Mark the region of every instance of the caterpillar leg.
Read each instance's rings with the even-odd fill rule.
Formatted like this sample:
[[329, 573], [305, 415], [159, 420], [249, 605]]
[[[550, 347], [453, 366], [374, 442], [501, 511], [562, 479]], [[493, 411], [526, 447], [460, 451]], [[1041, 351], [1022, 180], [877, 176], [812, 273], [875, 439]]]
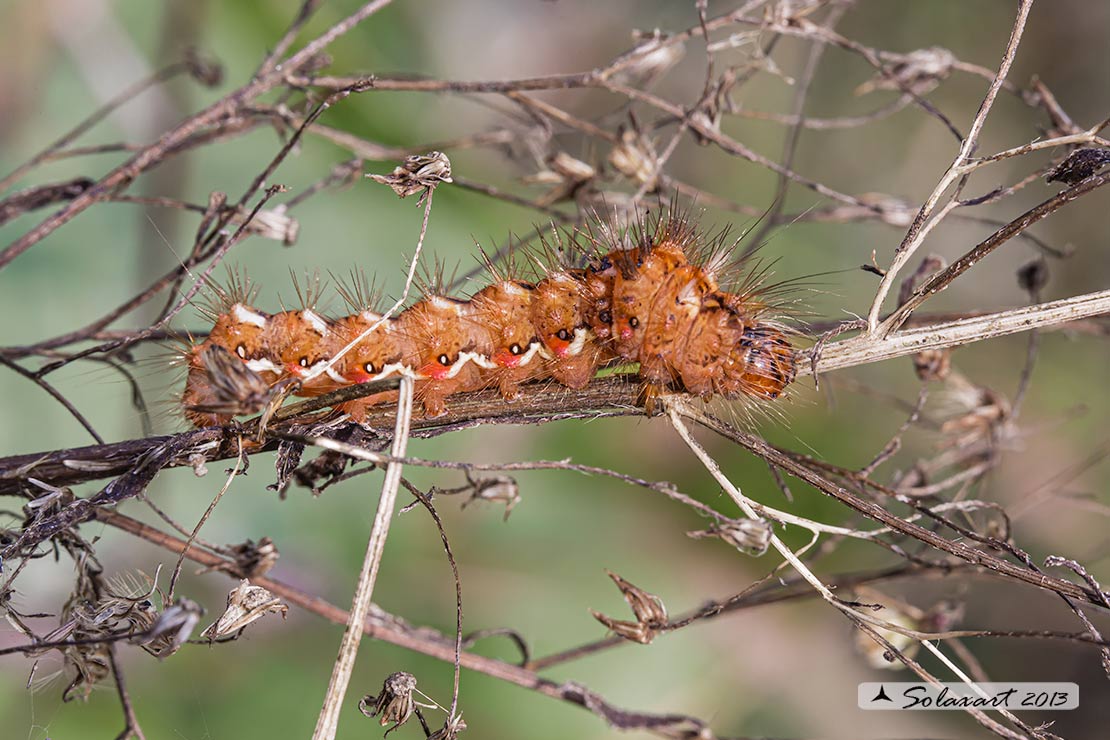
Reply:
[[395, 391], [386, 391], [339, 404], [336, 408], [343, 413], [347, 413], [353, 421], [362, 424], [367, 420], [371, 407], [397, 403], [399, 393]]

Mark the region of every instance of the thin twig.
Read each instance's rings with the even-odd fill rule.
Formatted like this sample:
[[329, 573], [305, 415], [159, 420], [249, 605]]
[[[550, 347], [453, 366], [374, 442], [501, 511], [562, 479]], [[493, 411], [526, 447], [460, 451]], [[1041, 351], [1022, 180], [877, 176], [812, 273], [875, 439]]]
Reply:
[[[403, 465], [395, 462], [387, 465], [383, 484], [351, 610], [322, 708], [313, 735], [313, 740], [333, 740], [338, 729], [339, 716], [364, 630], [364, 624], [370, 608], [373, 591], [394, 510]], [[402, 377], [391, 452], [397, 458], [404, 457], [408, 441], [413, 402], [413, 380]]]

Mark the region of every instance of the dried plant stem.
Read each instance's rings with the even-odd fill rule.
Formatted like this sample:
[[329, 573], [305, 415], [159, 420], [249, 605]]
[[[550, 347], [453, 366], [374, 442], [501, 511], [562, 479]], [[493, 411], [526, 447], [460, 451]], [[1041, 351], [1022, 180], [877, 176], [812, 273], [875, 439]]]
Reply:
[[[914, 310], [935, 294], [943, 290], [956, 279], [1008, 240], [1022, 233], [1034, 224], [1078, 198], [1110, 183], [1110, 173], [1104, 173], [1086, 178], [1039, 204], [1001, 227], [946, 268], [938, 272], [921, 285], [894, 311], [879, 325], [878, 335], [882, 337], [899, 328]], [[953, 207], [958, 201], [954, 200], [945, 207]]]
[[385, 313], [346, 345], [334, 353], [333, 357], [305, 378], [309, 379], [319, 376], [335, 365], [343, 357], [386, 323], [406, 302], [414, 282], [421, 252], [427, 232], [434, 194], [434, 188], [428, 188], [424, 194], [425, 204], [421, 228], [416, 246], [407, 271], [405, 283], [401, 295]]
[[[912, 354], [923, 350], [949, 347], [1033, 329], [1057, 326], [1082, 319], [1110, 313], [1110, 290], [1048, 303], [901, 330], [880, 340], [864, 335], [816, 346], [802, 354], [799, 374], [822, 373]], [[546, 420], [642, 414], [635, 404], [638, 387], [622, 375], [597, 380], [581, 392], [562, 389], [554, 395], [542, 384], [525, 386], [522, 397], [512, 407], [494, 403], [497, 394], [488, 391], [460, 396], [445, 417], [431, 420], [419, 419], [416, 424], [423, 434], [435, 435], [484, 423], [538, 423]], [[56, 485], [69, 485], [121, 475], [140, 462], [145, 454], [171, 440], [181, 439], [185, 447], [203, 449], [206, 461], [230, 458], [217, 444], [224, 434], [216, 427], [169, 436], [0, 458], [0, 495], [18, 491], [20, 478], [31, 473]], [[274, 419], [285, 419], [380, 390], [377, 386], [352, 387], [283, 408]], [[378, 427], [393, 413], [389, 408], [374, 409], [367, 423]], [[185, 460], [171, 460], [166, 467], [188, 464]], [[249, 451], [253, 454], [270, 450], [272, 445]]]
[[[376, 514], [373, 522], [363, 565], [351, 610], [322, 709], [313, 736], [313, 740], [333, 740], [338, 728], [338, 720], [364, 630], [364, 625], [370, 608], [375, 582], [394, 510], [403, 467], [401, 463], [391, 462], [387, 466]], [[402, 377], [391, 454], [399, 458], [404, 457], [410, 432], [413, 401], [413, 380]]]
[[945, 192], [966, 174], [963, 169], [974, 152], [980, 132], [1013, 63], [1033, 0], [1022, 0], [1013, 28], [998, 71], [995, 75], [953, 162], [934, 188], [915, 218], [882, 279], [867, 317], [868, 331], [872, 334], [877, 333], [882, 306], [901, 270], [909, 261], [931, 231], [947, 214], [950, 206], [956, 202], [956, 193], [952, 194], [948, 203], [937, 215], [930, 219]]
[[22, 253], [96, 203], [101, 201], [132, 181], [141, 173], [158, 163], [171, 151], [203, 128], [212, 124], [285, 81], [285, 75], [296, 70], [311, 60], [331, 43], [382, 8], [390, 4], [393, 0], [374, 0], [363, 5], [356, 11], [334, 25], [275, 68], [235, 90], [166, 133], [154, 143], [138, 152], [68, 204], [0, 251], [0, 268], [4, 267]]
[[137, 740], [146, 740], [145, 736], [137, 719], [121, 668], [117, 652], [117, 645], [111, 642], [107, 646], [109, 662], [124, 716], [125, 726], [115, 740], [129, 740], [133, 738]]
[[[570, 682], [559, 684], [538, 675], [538, 668], [520, 666], [468, 652], [456, 653], [455, 641], [426, 627], [415, 628], [397, 617], [379, 610], [363, 623], [362, 628], [366, 635], [449, 663], [457, 660], [462, 667], [585, 709], [614, 725], [613, 712], [622, 712], [627, 719], [641, 721], [644, 729], [649, 731], [661, 724], [660, 719], [677, 715], [657, 715], [619, 710], [606, 703], [580, 684]], [[232, 568], [232, 563], [223, 557], [195, 547], [186, 549], [184, 540], [112, 511], [100, 511], [97, 519], [172, 552], [186, 551], [189, 559], [235, 578], [247, 576]], [[317, 596], [311, 595], [286, 583], [263, 576], [251, 577], [252, 583], [263, 587], [286, 601], [335, 624], [350, 624], [349, 613]], [[781, 593], [754, 600], [750, 606], [809, 597], [812, 591], [782, 587]], [[867, 573], [859, 578], [843, 577], [837, 580], [843, 585], [857, 581], [868, 582], [879, 576]], [[654, 732], [662, 737], [675, 738], [662, 728]], [[711, 740], [716, 736], [706, 731], [697, 737]]]
[[229, 489], [235, 478], [240, 473], [244, 466], [246, 457], [243, 451], [243, 440], [241, 434], [237, 440], [239, 451], [235, 464], [229, 472], [225, 482], [200, 518], [189, 536], [184, 549], [180, 553], [169, 583], [167, 599], [172, 601], [176, 585], [181, 573], [186, 553], [198, 536], [201, 528], [208, 519], [223, 496]]
[[[870, 615], [841, 600], [802, 562], [799, 556], [815, 544], [821, 530], [802, 522], [794, 522], [813, 532], [813, 539], [796, 552], [789, 547], [776, 535], [771, 534], [770, 543], [805, 581], [809, 583], [827, 602], [837, 608], [857, 624], [865, 623], [870, 626], [911, 636], [924, 643], [964, 683], [970, 685], [970, 679], [937, 648], [924, 640], [925, 635]], [[737, 486], [725, 475], [709, 452], [696, 441], [682, 419], [683, 409], [687, 403], [684, 397], [667, 403], [667, 414], [674, 429], [706, 469], [750, 519], [759, 520], [755, 502], [743, 495]], [[966, 711], [986, 726], [990, 726], [997, 731], [1009, 732], [992, 722], [979, 710], [967, 707]], [[1012, 721], [1018, 722], [1008, 711], [1002, 714]], [[864, 630], [870, 635], [874, 636], [873, 630]]]
[[912, 354], [925, 350], [946, 348], [1110, 313], [1110, 289], [1045, 303], [982, 316], [901, 330], [880, 338], [865, 333], [842, 341], [814, 347], [808, 354], [808, 367], [804, 361], [800, 373], [831, 371]]

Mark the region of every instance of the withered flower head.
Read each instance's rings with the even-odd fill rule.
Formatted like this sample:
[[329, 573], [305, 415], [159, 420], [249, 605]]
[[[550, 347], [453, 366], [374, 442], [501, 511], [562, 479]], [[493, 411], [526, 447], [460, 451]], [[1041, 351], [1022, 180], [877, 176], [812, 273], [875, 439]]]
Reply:
[[1102, 148], [1081, 148], [1073, 152], [1059, 164], [1049, 172], [1046, 178], [1046, 182], [1062, 182], [1066, 184], [1075, 184], [1097, 173], [1101, 168], [1110, 163], [1110, 149]]
[[[925, 624], [924, 613], [912, 605], [880, 593], [866, 587], [860, 587], [858, 593], [860, 598], [873, 602], [882, 607], [877, 614], [883, 620], [893, 625], [913, 631], [921, 631]], [[870, 666], [877, 669], [896, 670], [903, 668], [904, 664], [895, 657], [888, 648], [873, 639], [865, 631], [857, 629], [854, 636], [856, 651], [864, 657]], [[907, 658], [914, 658], [921, 645], [917, 639], [895, 631], [874, 627], [879, 635], [896, 650]]]
[[512, 510], [521, 500], [517, 483], [513, 478], [506, 476], [494, 476], [488, 478], [484, 478], [473, 481], [474, 487], [472, 495], [460, 507], [464, 509], [473, 501], [505, 502], [504, 520], [507, 521]]
[[393, 726], [386, 731], [386, 735], [409, 720], [416, 708], [416, 704], [412, 696], [417, 684], [415, 677], [408, 672], [396, 672], [386, 677], [381, 691], [377, 696], [367, 695], [359, 702], [359, 709], [366, 717], [373, 717], [380, 714], [380, 726], [384, 726], [392, 722]]
[[712, 523], [708, 529], [688, 532], [687, 535], [695, 539], [712, 538], [719, 538], [744, 553], [756, 557], [762, 556], [768, 550], [773, 532], [771, 523], [765, 520], [742, 519], [729, 521], [720, 524]]
[[951, 631], [962, 622], [965, 614], [965, 603], [949, 600], [943, 600], [933, 605], [925, 614], [923, 622], [928, 631], [935, 632], [944, 632]]
[[523, 182], [531, 184], [548, 184], [554, 186], [536, 202], [549, 205], [577, 196], [590, 183], [597, 177], [597, 171], [593, 166], [562, 151], [544, 159], [548, 168], [524, 178]]
[[940, 431], [947, 439], [941, 446], [947, 448], [962, 448], [981, 441], [1001, 438], [1006, 426], [1012, 418], [1012, 411], [1009, 401], [1002, 395], [988, 388], [978, 386], [957, 374], [949, 377], [947, 399], [952, 410], [948, 418], [942, 423]]
[[73, 676], [63, 693], [64, 702], [76, 698], [87, 699], [94, 685], [110, 675], [110, 655], [107, 641], [122, 635], [146, 635], [157, 621], [157, 612], [150, 599], [156, 589], [152, 586], [144, 593], [137, 593], [140, 588], [131, 581], [121, 578], [113, 585], [105, 585], [98, 568], [90, 559], [82, 558], [78, 564], [78, 578], [74, 592], [62, 610], [59, 627], [43, 637], [43, 642], [50, 643], [67, 640], [83, 643], [61, 648], [65, 673]]
[[208, 386], [209, 392], [196, 402], [187, 404], [188, 409], [199, 412], [238, 415], [254, 414], [264, 408], [272, 395], [271, 387], [261, 376], [227, 349], [217, 344], [206, 343], [201, 350], [200, 362], [209, 381]]
[[461, 713], [447, 719], [443, 727], [429, 735], [427, 740], [456, 740], [459, 734], [467, 729], [467, 725], [461, 714]]
[[548, 159], [547, 163], [555, 173], [565, 179], [579, 182], [589, 180], [595, 177], [597, 173], [594, 167], [585, 162], [575, 158], [563, 151], [559, 151]]
[[224, 71], [222, 65], [216, 60], [202, 57], [196, 47], [187, 47], [184, 54], [184, 62], [190, 76], [205, 87], [216, 87], [223, 81]]
[[[263, 238], [279, 241], [285, 246], [293, 246], [298, 238], [300, 225], [298, 221], [286, 212], [284, 205], [273, 209], [263, 209], [257, 212], [246, 227], [247, 233], [259, 236]], [[239, 212], [230, 219], [231, 224], [238, 225], [244, 222], [248, 214], [247, 212]]]
[[413, 155], [408, 157], [388, 175], [367, 174], [366, 176], [375, 181], [389, 186], [401, 198], [418, 193], [422, 193], [421, 202], [427, 193], [443, 182], [452, 183], [451, 164], [445, 153], [433, 151], [425, 155]]
[[637, 131], [631, 128], [624, 128], [620, 133], [620, 142], [611, 149], [608, 158], [609, 163], [619, 172], [626, 177], [642, 185], [654, 180], [658, 173], [658, 158], [650, 141], [644, 137]]
[[265, 588], [250, 584], [249, 580], [244, 579], [228, 594], [226, 610], [219, 619], [201, 633], [202, 637], [213, 640], [236, 633], [255, 621], [270, 613], [280, 613], [284, 619], [289, 608]]
[[1042, 256], [1025, 264], [1019, 269], [1017, 274], [1019, 286], [1028, 293], [1034, 296], [1038, 295], [1047, 284], [1049, 277], [1049, 271], [1047, 263]]
[[264, 536], [257, 543], [249, 539], [230, 548], [239, 572], [243, 574], [248, 578], [263, 576], [275, 565], [280, 556], [279, 551], [269, 536]]
[[681, 42], [670, 42], [671, 36], [657, 29], [650, 31], [635, 30], [632, 37], [638, 45], [624, 56], [621, 62], [625, 62], [612, 77], [614, 81], [623, 84], [650, 84], [662, 76], [685, 56], [685, 45]]
[[917, 376], [921, 381], [946, 380], [951, 370], [951, 352], [950, 348], [928, 350], [918, 353], [913, 356], [914, 369]]
[[643, 644], [650, 644], [667, 624], [667, 614], [665, 606], [659, 597], [642, 590], [611, 571], [606, 571], [621, 592], [636, 618], [635, 622], [617, 620], [591, 609], [592, 616], [620, 637]]
[[144, 636], [136, 640], [149, 653], [159, 658], [172, 656], [189, 638], [204, 612], [203, 608], [197, 603], [185, 598], [178, 598], [160, 614], [154, 624]]
[[949, 50], [941, 47], [923, 48], [900, 57], [898, 61], [887, 69], [889, 76], [878, 75], [856, 88], [855, 95], [862, 95], [878, 90], [907, 90], [918, 95], [923, 95], [934, 89], [939, 83], [948, 77], [957, 59]]

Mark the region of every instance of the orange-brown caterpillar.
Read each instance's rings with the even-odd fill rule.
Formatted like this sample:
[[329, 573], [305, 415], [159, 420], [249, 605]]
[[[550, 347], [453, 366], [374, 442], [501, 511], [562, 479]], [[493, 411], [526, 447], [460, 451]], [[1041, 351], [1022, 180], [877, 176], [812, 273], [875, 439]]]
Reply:
[[[700, 235], [684, 216], [673, 215], [644, 220], [619, 242], [605, 244], [590, 234], [585, 267], [547, 270], [535, 283], [501, 276], [489, 265], [496, 280], [464, 301], [431, 291], [394, 317], [384, 318], [367, 307], [343, 318], [324, 318], [310, 307], [267, 315], [248, 305], [254, 294], [240, 286], [225, 294], [208, 339], [187, 351], [188, 377], [182, 400], [188, 420], [199, 426], [228, 422], [243, 400], [257, 399], [259, 382], [269, 385], [300, 380], [297, 395], [317, 395], [340, 387], [404, 374], [416, 379], [416, 395], [429, 417], [445, 413], [447, 399], [454, 394], [495, 386], [506, 400], [518, 396], [522, 383], [549, 378], [572, 388], [586, 387], [600, 367], [610, 362], [638, 363], [648, 397], [665, 385], [705, 397], [775, 399], [795, 379], [795, 357], [785, 330], [768, 318], [771, 311], [754, 280], [732, 293], [718, 285], [716, 271], [723, 259], [694, 256], [708, 253]], [[339, 409], [362, 421], [369, 406], [390, 401], [396, 394], [384, 393], [343, 404]], [[212, 379], [235, 356], [250, 376], [245, 382]], [[344, 354], [340, 351], [373, 327], [373, 331]]]

